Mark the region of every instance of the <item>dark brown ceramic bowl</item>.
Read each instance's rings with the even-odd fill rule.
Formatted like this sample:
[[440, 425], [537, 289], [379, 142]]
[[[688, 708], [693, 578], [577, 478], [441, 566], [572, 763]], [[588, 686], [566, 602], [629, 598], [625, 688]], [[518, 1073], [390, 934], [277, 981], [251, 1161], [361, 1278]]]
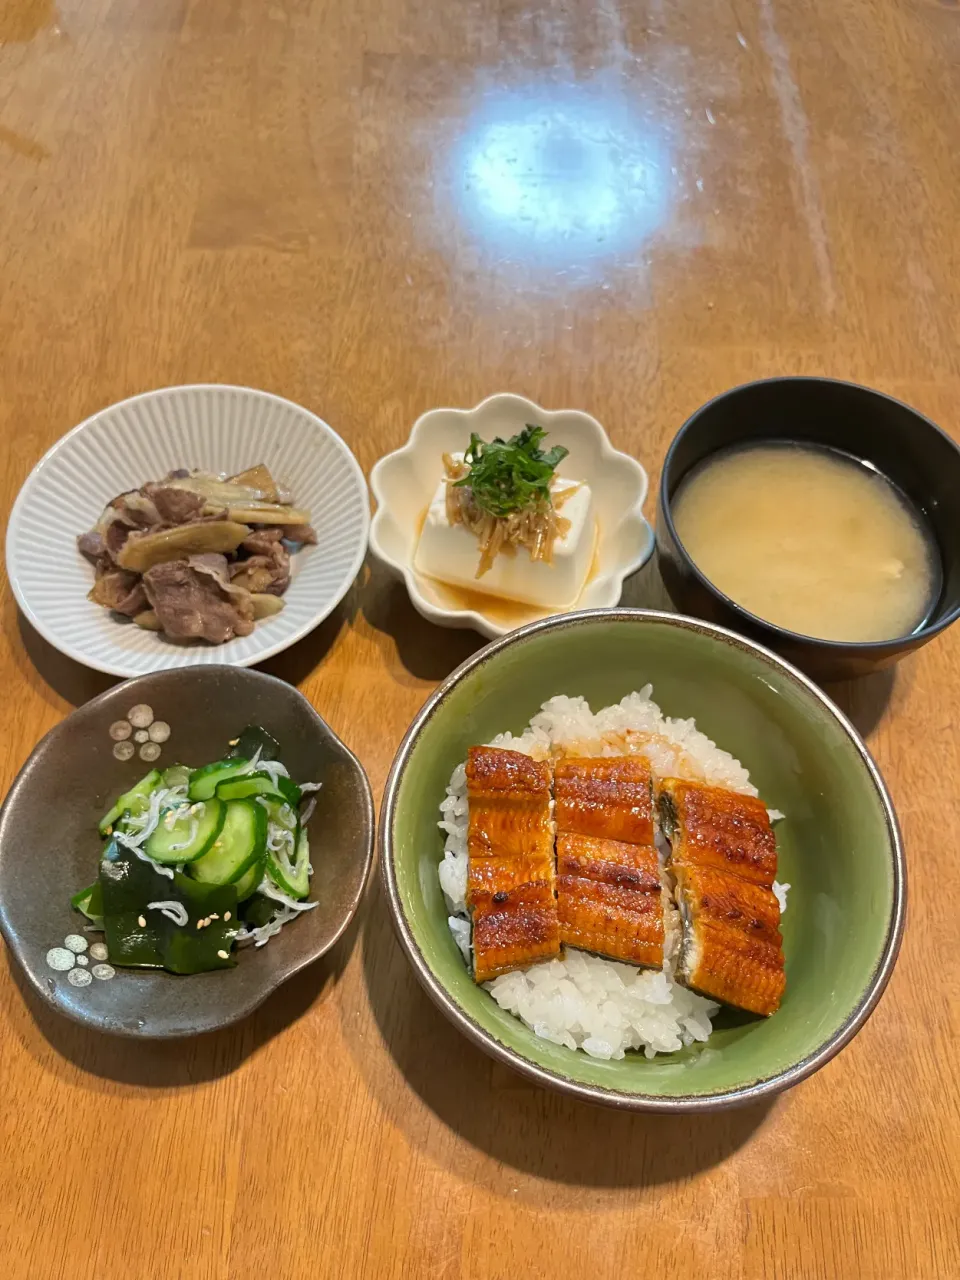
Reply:
[[[328, 951], [343, 934], [360, 902], [372, 864], [374, 815], [370, 786], [361, 764], [294, 687], [255, 670], [219, 666], [163, 671], [126, 682], [79, 708], [40, 741], [12, 786], [0, 814], [0, 930], [37, 993], [56, 1010], [92, 1028], [132, 1037], [173, 1038], [219, 1029], [248, 1015], [284, 981]], [[82, 933], [85, 921], [70, 906], [70, 897], [96, 877], [99, 848], [96, 825], [111, 801], [143, 775], [148, 766], [137, 757], [122, 763], [113, 756], [108, 727], [143, 702], [173, 729], [158, 764], [184, 763], [195, 767], [223, 756], [229, 742], [248, 724], [261, 724], [281, 743], [283, 760], [295, 780], [322, 782], [310, 828], [314, 872], [310, 895], [319, 905], [288, 925], [263, 948], [242, 950], [235, 968], [185, 977], [154, 970], [117, 970], [115, 978], [77, 987], [47, 966], [45, 953], [71, 933]]]
[[[887, 667], [934, 638], [960, 617], [960, 448], [935, 425], [906, 404], [863, 386], [825, 378], [781, 377], [745, 384], [714, 398], [695, 412], [676, 435], [665, 457], [659, 490], [656, 535], [658, 562], [665, 586], [677, 610], [726, 626], [776, 651], [819, 681], [831, 681], [860, 676]], [[673, 522], [672, 503], [684, 479], [698, 465], [717, 452], [739, 445], [785, 440], [825, 446], [871, 464], [897, 486], [920, 511], [937, 545], [942, 567], [942, 588], [924, 623], [909, 634], [879, 642], [841, 642], [800, 635], [763, 620], [734, 602], [700, 572], [681, 542]]]

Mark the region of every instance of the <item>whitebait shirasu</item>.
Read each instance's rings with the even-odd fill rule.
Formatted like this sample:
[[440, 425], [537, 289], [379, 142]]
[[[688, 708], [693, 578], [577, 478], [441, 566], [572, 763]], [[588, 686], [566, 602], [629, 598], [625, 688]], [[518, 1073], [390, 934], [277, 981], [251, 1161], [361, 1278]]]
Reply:
[[297, 823], [297, 815], [293, 809], [289, 804], [284, 803], [276, 810], [276, 821], [283, 827], [291, 831], [295, 830]]
[[187, 925], [189, 920], [188, 912], [182, 903], [172, 900], [161, 900], [147, 903], [147, 909], [154, 909], [158, 910], [176, 925], [182, 927]]
[[310, 910], [319, 905], [317, 901], [305, 902], [299, 902], [280, 891], [270, 878], [265, 876], [258, 888], [258, 892], [262, 895], [280, 903], [298, 913]]
[[135, 834], [116, 830], [112, 833], [117, 842], [148, 864], [158, 873], [172, 880], [174, 875], [173, 869], [155, 862], [140, 848], [161, 823], [161, 816], [166, 817], [166, 808], [173, 812], [182, 805], [186, 795], [186, 786], [161, 787], [150, 794], [146, 813], [139, 815], [131, 815], [127, 820], [127, 825], [137, 829]]
[[238, 944], [244, 944], [252, 940], [257, 948], [262, 946], [283, 929], [284, 925], [302, 913], [318, 906], [317, 902], [299, 902], [282, 893], [268, 877], [264, 877], [258, 888], [259, 893], [279, 903], [279, 909], [266, 923], [251, 930], [243, 929], [237, 934], [236, 940]]
[[275, 914], [266, 923], [251, 930], [241, 929], [236, 936], [236, 941], [239, 946], [252, 941], [257, 948], [264, 946], [270, 939], [281, 931], [285, 924], [296, 918], [300, 911], [319, 904], [313, 903], [302, 906], [289, 900], [285, 904], [280, 906]]
[[189, 833], [185, 841], [178, 843], [174, 843], [169, 846], [170, 852], [179, 852], [189, 847], [196, 840], [199, 829], [199, 818], [192, 816]]
[[269, 775], [274, 786], [278, 787], [278, 779], [281, 777], [289, 779], [289, 772], [285, 766], [279, 761], [271, 761], [261, 760], [258, 766], [258, 772], [262, 772]]
[[294, 834], [292, 830], [274, 823], [269, 823], [268, 830], [267, 847], [272, 852], [279, 853], [287, 850], [291, 855], [294, 850]]
[[255, 772], [266, 773], [276, 788], [279, 777], [290, 778], [289, 771], [280, 761], [260, 759], [262, 749], [258, 748], [249, 762], [242, 768], [237, 770], [234, 776], [239, 777]]
[[136, 833], [114, 830], [113, 835], [124, 847], [133, 850], [138, 849], [159, 826], [164, 799], [168, 793], [166, 787], [152, 792], [149, 798], [147, 812], [137, 815], [130, 815], [126, 820], [128, 826], [134, 829]]

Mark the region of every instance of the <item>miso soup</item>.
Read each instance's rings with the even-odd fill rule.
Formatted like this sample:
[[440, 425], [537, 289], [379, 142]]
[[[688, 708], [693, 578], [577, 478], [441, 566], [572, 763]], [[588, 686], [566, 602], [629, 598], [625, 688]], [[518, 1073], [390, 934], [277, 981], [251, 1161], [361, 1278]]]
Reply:
[[684, 479], [673, 502], [674, 525], [684, 547], [704, 576], [735, 602], [766, 621], [807, 636], [848, 642], [881, 641], [907, 635], [922, 625], [936, 601], [940, 586], [939, 557], [921, 518], [898, 489], [872, 468], [846, 455], [816, 446], [775, 443], [736, 448], [708, 459]]

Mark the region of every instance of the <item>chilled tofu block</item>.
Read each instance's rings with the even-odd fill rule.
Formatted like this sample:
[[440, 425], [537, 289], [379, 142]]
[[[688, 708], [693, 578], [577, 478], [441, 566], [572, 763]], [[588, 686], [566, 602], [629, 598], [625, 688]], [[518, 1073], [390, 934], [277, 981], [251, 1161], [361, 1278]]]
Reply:
[[592, 494], [589, 486], [572, 480], [557, 479], [552, 488], [555, 498], [569, 492], [558, 512], [570, 523], [568, 531], [554, 542], [551, 562], [533, 561], [525, 547], [497, 555], [491, 568], [478, 579], [476, 575], [480, 560], [480, 550], [477, 537], [463, 525], [450, 525], [446, 510], [446, 481], [441, 481], [428, 508], [415, 556], [414, 567], [419, 572], [442, 582], [534, 606], [549, 608], [568, 607], [577, 601], [589, 574], [594, 554], [596, 523]]

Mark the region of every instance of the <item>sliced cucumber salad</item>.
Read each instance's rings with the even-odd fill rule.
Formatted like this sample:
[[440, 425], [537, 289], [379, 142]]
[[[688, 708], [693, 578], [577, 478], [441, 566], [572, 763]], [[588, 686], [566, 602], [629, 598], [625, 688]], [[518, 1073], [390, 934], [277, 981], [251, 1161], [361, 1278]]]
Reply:
[[103, 846], [98, 880], [72, 897], [71, 904], [105, 934], [111, 963], [124, 966], [164, 968], [177, 973], [194, 973], [235, 965], [235, 948], [248, 942], [260, 947], [300, 913], [318, 905], [308, 901], [312, 871], [307, 826], [320, 783], [295, 784], [279, 758], [279, 744], [260, 726], [249, 726], [233, 741], [225, 758], [193, 768], [177, 764], [162, 772], [154, 769], [119, 796], [98, 824]]

